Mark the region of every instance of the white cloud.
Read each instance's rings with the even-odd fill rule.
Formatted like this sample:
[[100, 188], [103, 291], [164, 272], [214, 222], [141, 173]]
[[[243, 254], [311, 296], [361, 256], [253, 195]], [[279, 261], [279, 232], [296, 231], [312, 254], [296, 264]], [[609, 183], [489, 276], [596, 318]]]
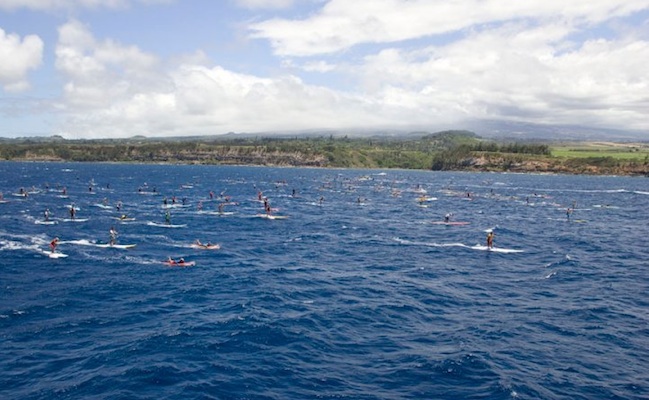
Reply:
[[232, 72], [219, 67], [210, 68], [196, 65], [185, 65], [169, 73], [174, 86], [167, 91], [145, 90], [108, 102], [102, 107], [97, 106], [90, 112], [78, 113], [71, 109], [67, 126], [62, 129], [66, 137], [105, 137], [142, 135], [157, 136], [175, 136], [205, 134], [222, 134], [230, 131], [245, 132], [322, 128], [341, 128], [358, 125], [360, 120], [368, 124], [386, 124], [388, 120], [374, 114], [370, 101], [341, 94], [325, 88], [309, 86], [294, 76], [286, 76], [275, 79], [268, 79]]
[[[367, 46], [365, 55], [308, 58], [280, 59], [281, 66], [292, 74], [264, 77], [236, 72], [214, 64], [202, 50], [168, 60], [161, 60], [136, 46], [95, 38], [86, 26], [74, 21], [60, 27], [56, 66], [66, 79], [60, 110], [68, 117], [61, 131], [66, 137], [93, 137], [220, 134], [230, 131], [242, 132], [311, 129], [426, 127], [452, 126], [465, 120], [486, 119], [562, 124], [579, 124], [610, 128], [649, 129], [648, 110], [649, 76], [645, 67], [649, 60], [649, 42], [634, 30], [620, 29], [603, 37], [583, 30], [583, 23], [605, 18], [602, 10], [623, 15], [627, 6], [639, 7], [640, 1], [631, 1], [612, 6], [606, 2], [593, 2], [596, 11], [568, 4], [561, 17], [549, 17], [559, 8], [555, 0], [549, 0], [538, 8], [547, 19], [519, 18], [510, 17], [531, 14], [529, 6], [503, 14], [492, 1], [481, 1], [482, 11], [490, 15], [481, 20], [498, 22], [472, 26], [441, 41], [390, 43], [391, 49], [383, 45]], [[322, 86], [310, 84], [298, 75], [302, 71], [317, 72]], [[329, 32], [345, 30], [338, 26], [330, 27], [323, 22], [323, 39]], [[397, 0], [375, 2], [389, 12]], [[377, 21], [393, 21], [394, 17], [377, 15]], [[427, 7], [428, 2], [411, 1], [412, 6]], [[340, 82], [344, 89], [333, 89], [332, 81]], [[360, 12], [355, 2], [350, 2], [350, 9]], [[453, 2], [437, 12], [458, 6]], [[332, 0], [324, 8], [342, 4]], [[416, 35], [391, 32], [385, 35]], [[414, 27], [426, 25], [412, 20]], [[403, 32], [421, 30], [404, 27]], [[439, 20], [455, 18], [450, 14]], [[355, 39], [349, 43], [363, 43]]]
[[331, 0], [319, 12], [304, 19], [273, 19], [250, 24], [252, 38], [269, 40], [277, 54], [283, 56], [309, 56], [343, 51], [361, 43], [389, 43], [457, 31], [482, 24], [501, 23], [514, 20], [531, 19], [542, 21], [564, 20], [577, 24], [591, 24], [617, 17], [628, 15], [633, 12], [649, 8], [649, 0], [595, 0], [587, 2], [557, 0], [504, 2], [500, 0], [468, 0], [449, 2], [435, 2], [427, 0]]
[[160, 78], [154, 71], [157, 61], [156, 57], [141, 51], [136, 46], [124, 46], [110, 40], [98, 41], [88, 32], [87, 28], [78, 22], [74, 21], [59, 27], [59, 42], [56, 48], [56, 67], [69, 79], [64, 88], [67, 103], [71, 106], [78, 108], [91, 108], [132, 95], [142, 88], [151, 85], [155, 85]]
[[37, 68], [41, 65], [43, 53], [43, 42], [37, 35], [28, 35], [21, 39], [17, 34], [6, 34], [4, 30], [0, 29], [0, 60], [4, 60], [0, 64], [0, 83], [6, 91], [12, 91], [16, 92], [28, 89], [30, 85], [27, 79], [27, 72]]
[[579, 45], [562, 41], [571, 31], [566, 25], [552, 25], [530, 29], [516, 23], [496, 29], [475, 33], [459, 41], [442, 46], [413, 51], [387, 49], [366, 58], [366, 62], [357, 73], [364, 83], [363, 90], [383, 104], [403, 104], [412, 109], [417, 122], [424, 123], [439, 117], [459, 120], [471, 118], [503, 119], [542, 123], [567, 124], [648, 129], [649, 125], [646, 116], [649, 109], [649, 75], [643, 67], [649, 60], [649, 43], [633, 39], [595, 40]]
[[[322, 128], [338, 128], [368, 124], [384, 124], [390, 121], [379, 113], [375, 113], [373, 102], [364, 98], [337, 92], [323, 87], [307, 85], [297, 77], [289, 75], [271, 79], [233, 72], [218, 66], [210, 67], [193, 63], [187, 63], [167, 69], [154, 57], [132, 46], [125, 46], [110, 40], [99, 41], [79, 22], [73, 21], [59, 28], [59, 42], [56, 49], [57, 67], [66, 77], [65, 96], [59, 108], [66, 117], [66, 124], [60, 127], [60, 133], [68, 137], [105, 137], [143, 135], [176, 135], [221, 134], [230, 131], [259, 131]], [[187, 59], [205, 61], [201, 53]]]

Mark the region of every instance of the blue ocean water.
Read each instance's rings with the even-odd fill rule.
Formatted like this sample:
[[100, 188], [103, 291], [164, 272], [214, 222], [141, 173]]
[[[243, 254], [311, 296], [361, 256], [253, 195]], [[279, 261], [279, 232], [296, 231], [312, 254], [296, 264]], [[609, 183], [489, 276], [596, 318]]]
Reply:
[[[645, 178], [464, 173], [202, 166], [40, 163], [0, 163], [0, 190], [8, 202], [0, 204], [0, 399], [483, 399], [649, 399], [649, 301], [648, 240], [649, 181]], [[112, 225], [119, 231], [118, 244], [137, 244], [131, 249], [104, 248]], [[51, 259], [44, 252], [53, 237], [60, 237], [59, 250], [70, 257]], [[266, 220], [258, 194], [261, 190], [280, 219]], [[171, 267], [163, 263], [169, 256], [197, 263], [191, 267]], [[483, 250], [487, 229], [495, 231], [495, 251]], [[218, 250], [192, 249], [194, 240], [221, 244]], [[48, 207], [56, 224], [39, 225]], [[448, 212], [452, 221], [469, 223], [455, 226], [438, 224]], [[76, 222], [67, 221], [71, 204], [79, 208]], [[165, 226], [165, 209], [170, 213], [173, 228]], [[29, 193], [27, 197], [14, 195], [22, 188]], [[120, 215], [136, 218], [131, 221], [118, 221]], [[226, 196], [231, 201], [217, 213]], [[568, 220], [566, 208], [576, 208]]]

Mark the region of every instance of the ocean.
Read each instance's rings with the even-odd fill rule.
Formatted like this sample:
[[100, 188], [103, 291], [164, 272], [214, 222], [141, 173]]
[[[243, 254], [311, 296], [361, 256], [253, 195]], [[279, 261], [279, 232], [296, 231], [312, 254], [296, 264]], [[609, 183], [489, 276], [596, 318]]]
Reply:
[[[610, 399], [649, 399], [649, 223], [649, 179], [636, 177], [541, 175], [415, 171], [86, 163], [0, 163], [0, 307], [0, 399]], [[47, 246], [55, 236], [60, 240], [57, 250], [68, 257], [50, 259]], [[117, 231], [116, 243], [134, 248], [107, 246], [111, 226]], [[195, 240], [220, 245], [218, 249], [194, 248]], [[486, 250], [486, 234], [494, 231], [494, 250]], [[165, 264], [169, 258], [186, 260], [187, 266]], [[271, 218], [264, 212], [264, 197], [271, 208]], [[45, 209], [50, 210], [50, 224], [43, 224]], [[78, 210], [71, 221], [70, 207]]]

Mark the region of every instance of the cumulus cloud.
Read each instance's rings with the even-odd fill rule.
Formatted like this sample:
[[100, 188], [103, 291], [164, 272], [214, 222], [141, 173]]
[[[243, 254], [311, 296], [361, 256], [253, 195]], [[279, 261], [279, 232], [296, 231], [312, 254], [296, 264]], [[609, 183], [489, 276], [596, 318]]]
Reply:
[[4, 30], [0, 29], [0, 60], [4, 60], [0, 64], [0, 83], [6, 91], [20, 91], [28, 89], [30, 85], [27, 79], [27, 72], [37, 68], [41, 65], [43, 53], [43, 42], [37, 35], [27, 35], [21, 40], [20, 36], [13, 34], [6, 34]]
[[[442, 3], [431, 9], [429, 2], [387, 0], [348, 2], [330, 1], [305, 20], [288, 21], [283, 35], [291, 39], [274, 41], [276, 53], [292, 55], [277, 60], [284, 73], [266, 77], [238, 72], [217, 65], [201, 50], [164, 61], [136, 46], [94, 37], [88, 27], [75, 20], [60, 27], [55, 64], [65, 78], [64, 97], [58, 107], [67, 118], [60, 131], [67, 137], [155, 136], [190, 135], [308, 129], [393, 128], [456, 126], [466, 120], [487, 119], [555, 124], [578, 124], [610, 128], [649, 129], [646, 111], [649, 107], [649, 76], [645, 66], [649, 60], [649, 41], [636, 30], [624, 28], [622, 19], [616, 20], [616, 29], [585, 31], [583, 26], [601, 23], [609, 15], [624, 16], [642, 7], [649, 8], [649, 0], [596, 0], [587, 7], [552, 0], [506, 6], [491, 0]], [[318, 35], [305, 34], [297, 29], [302, 24], [322, 24]], [[366, 26], [350, 28], [349, 36], [343, 34], [351, 18], [365, 18]], [[435, 41], [426, 36], [436, 31], [447, 33]], [[373, 45], [351, 50], [349, 46], [369, 42]], [[278, 22], [272, 19], [253, 26], [270, 26]], [[479, 8], [480, 12], [468, 11], [467, 4]], [[458, 16], [467, 11], [468, 23]], [[336, 11], [341, 18], [326, 19]], [[326, 52], [346, 50], [331, 57]], [[268, 40], [276, 40], [278, 36], [267, 35]], [[398, 4], [408, 9], [398, 11]]]
[[67, 104], [79, 108], [89, 108], [101, 106], [107, 103], [133, 94], [145, 87], [154, 86], [161, 83], [159, 76], [154, 72], [158, 60], [152, 55], [144, 52], [134, 46], [125, 46], [111, 40], [97, 41], [82, 23], [74, 21], [59, 27], [59, 41], [56, 48], [56, 67], [68, 80], [64, 88]]
[[[648, 103], [649, 75], [640, 66], [649, 62], [647, 37], [636, 29], [627, 29], [620, 19], [649, 8], [649, 0], [598, 0], [586, 3], [552, 0], [509, 3], [495, 0], [467, 0], [455, 2], [432, 2], [424, 0], [361, 0], [353, 2], [330, 0], [319, 10], [302, 19], [272, 19], [250, 24], [252, 38], [267, 39], [278, 56], [307, 59], [304, 63], [284, 62], [308, 71], [345, 71], [355, 75], [358, 85], [355, 89], [382, 105], [382, 112], [398, 110], [402, 119], [407, 118], [414, 124], [423, 124], [481, 118], [560, 124], [582, 123], [600, 126], [649, 129], [646, 113]], [[348, 56], [343, 64], [335, 65], [326, 58], [329, 53], [359, 55], [368, 52], [354, 64]], [[609, 24], [599, 35], [593, 28], [600, 28]], [[315, 55], [324, 60], [309, 62]]]
[[309, 56], [343, 51], [358, 44], [369, 43], [388, 43], [453, 32], [476, 26], [524, 19], [551, 20], [561, 19], [576, 24], [593, 24], [605, 20], [626, 15], [649, 7], [649, 0], [595, 0], [587, 2], [573, 2], [562, 0], [504, 2], [500, 0], [468, 0], [449, 2], [434, 2], [426, 0], [331, 0], [318, 12], [304, 19], [273, 19], [250, 24], [252, 38], [269, 40], [277, 54], [283, 56]]
[[[176, 135], [221, 134], [230, 131], [258, 131], [321, 128], [340, 128], [352, 125], [360, 125], [359, 121], [371, 124], [384, 124], [389, 121], [374, 109], [375, 105], [371, 100], [321, 87], [306, 84], [296, 76], [286, 75], [271, 79], [233, 72], [218, 66], [207, 66], [189, 62], [180, 65], [168, 66], [134, 46], [123, 45], [110, 40], [97, 40], [83, 24], [73, 21], [60, 27], [56, 66], [66, 76], [65, 97], [59, 108], [67, 118], [60, 132], [68, 137], [99, 137], [145, 135]], [[185, 60], [206, 62], [199, 54]]]
[[367, 57], [357, 73], [364, 83], [363, 90], [382, 103], [408, 104], [415, 111], [420, 123], [433, 116], [452, 117], [458, 120], [471, 118], [502, 119], [542, 123], [565, 124], [581, 124], [613, 127], [622, 125], [627, 128], [648, 129], [649, 125], [645, 118], [648, 107], [649, 74], [642, 67], [649, 59], [649, 43], [631, 38], [622, 38], [614, 40], [595, 39], [576, 46], [562, 41], [571, 31], [563, 23], [530, 29], [522, 25], [514, 24], [471, 34], [463, 39], [445, 45], [409, 51], [392, 48]]

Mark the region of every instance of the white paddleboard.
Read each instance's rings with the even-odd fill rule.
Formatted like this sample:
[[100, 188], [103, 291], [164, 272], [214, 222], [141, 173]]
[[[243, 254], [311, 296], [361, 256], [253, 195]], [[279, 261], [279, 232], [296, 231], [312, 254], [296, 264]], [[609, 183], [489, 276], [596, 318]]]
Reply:
[[158, 223], [149, 221], [148, 223], [147, 221], [147, 225], [151, 226], [167, 228], [183, 228], [187, 227], [187, 224], [170, 224]]
[[282, 219], [286, 219], [289, 217], [285, 216], [276, 215], [260, 214], [255, 215], [260, 218], [262, 218], [272, 220]]
[[519, 253], [523, 252], [523, 250], [511, 249], [494, 247], [490, 248], [487, 246], [479, 245], [475, 245], [477, 246], [471, 246], [470, 248], [474, 250], [488, 251], [492, 252], [503, 253]]
[[54, 225], [58, 223], [58, 221], [51, 221], [53, 220], [45, 221], [41, 220], [37, 220], [36, 219], [35, 224], [46, 225]]
[[68, 257], [68, 255], [63, 253], [58, 252], [44, 251], [42, 252], [47, 255], [48, 255], [49, 258], [63, 258]]
[[102, 248], [106, 248], [125, 249], [130, 249], [136, 247], [136, 244], [97, 244], [96, 247]]
[[205, 215], [228, 216], [236, 214], [233, 212], [227, 212], [209, 211], [200, 211], [197, 213]]
[[188, 204], [183, 204], [177, 203], [175, 204], [170, 204], [164, 205], [163, 203], [162, 207], [163, 209], [182, 208], [188, 208], [192, 206]]
[[113, 219], [114, 219], [121, 222], [129, 222], [137, 220], [133, 217], [128, 217], [124, 218], [118, 217], [113, 217]]

